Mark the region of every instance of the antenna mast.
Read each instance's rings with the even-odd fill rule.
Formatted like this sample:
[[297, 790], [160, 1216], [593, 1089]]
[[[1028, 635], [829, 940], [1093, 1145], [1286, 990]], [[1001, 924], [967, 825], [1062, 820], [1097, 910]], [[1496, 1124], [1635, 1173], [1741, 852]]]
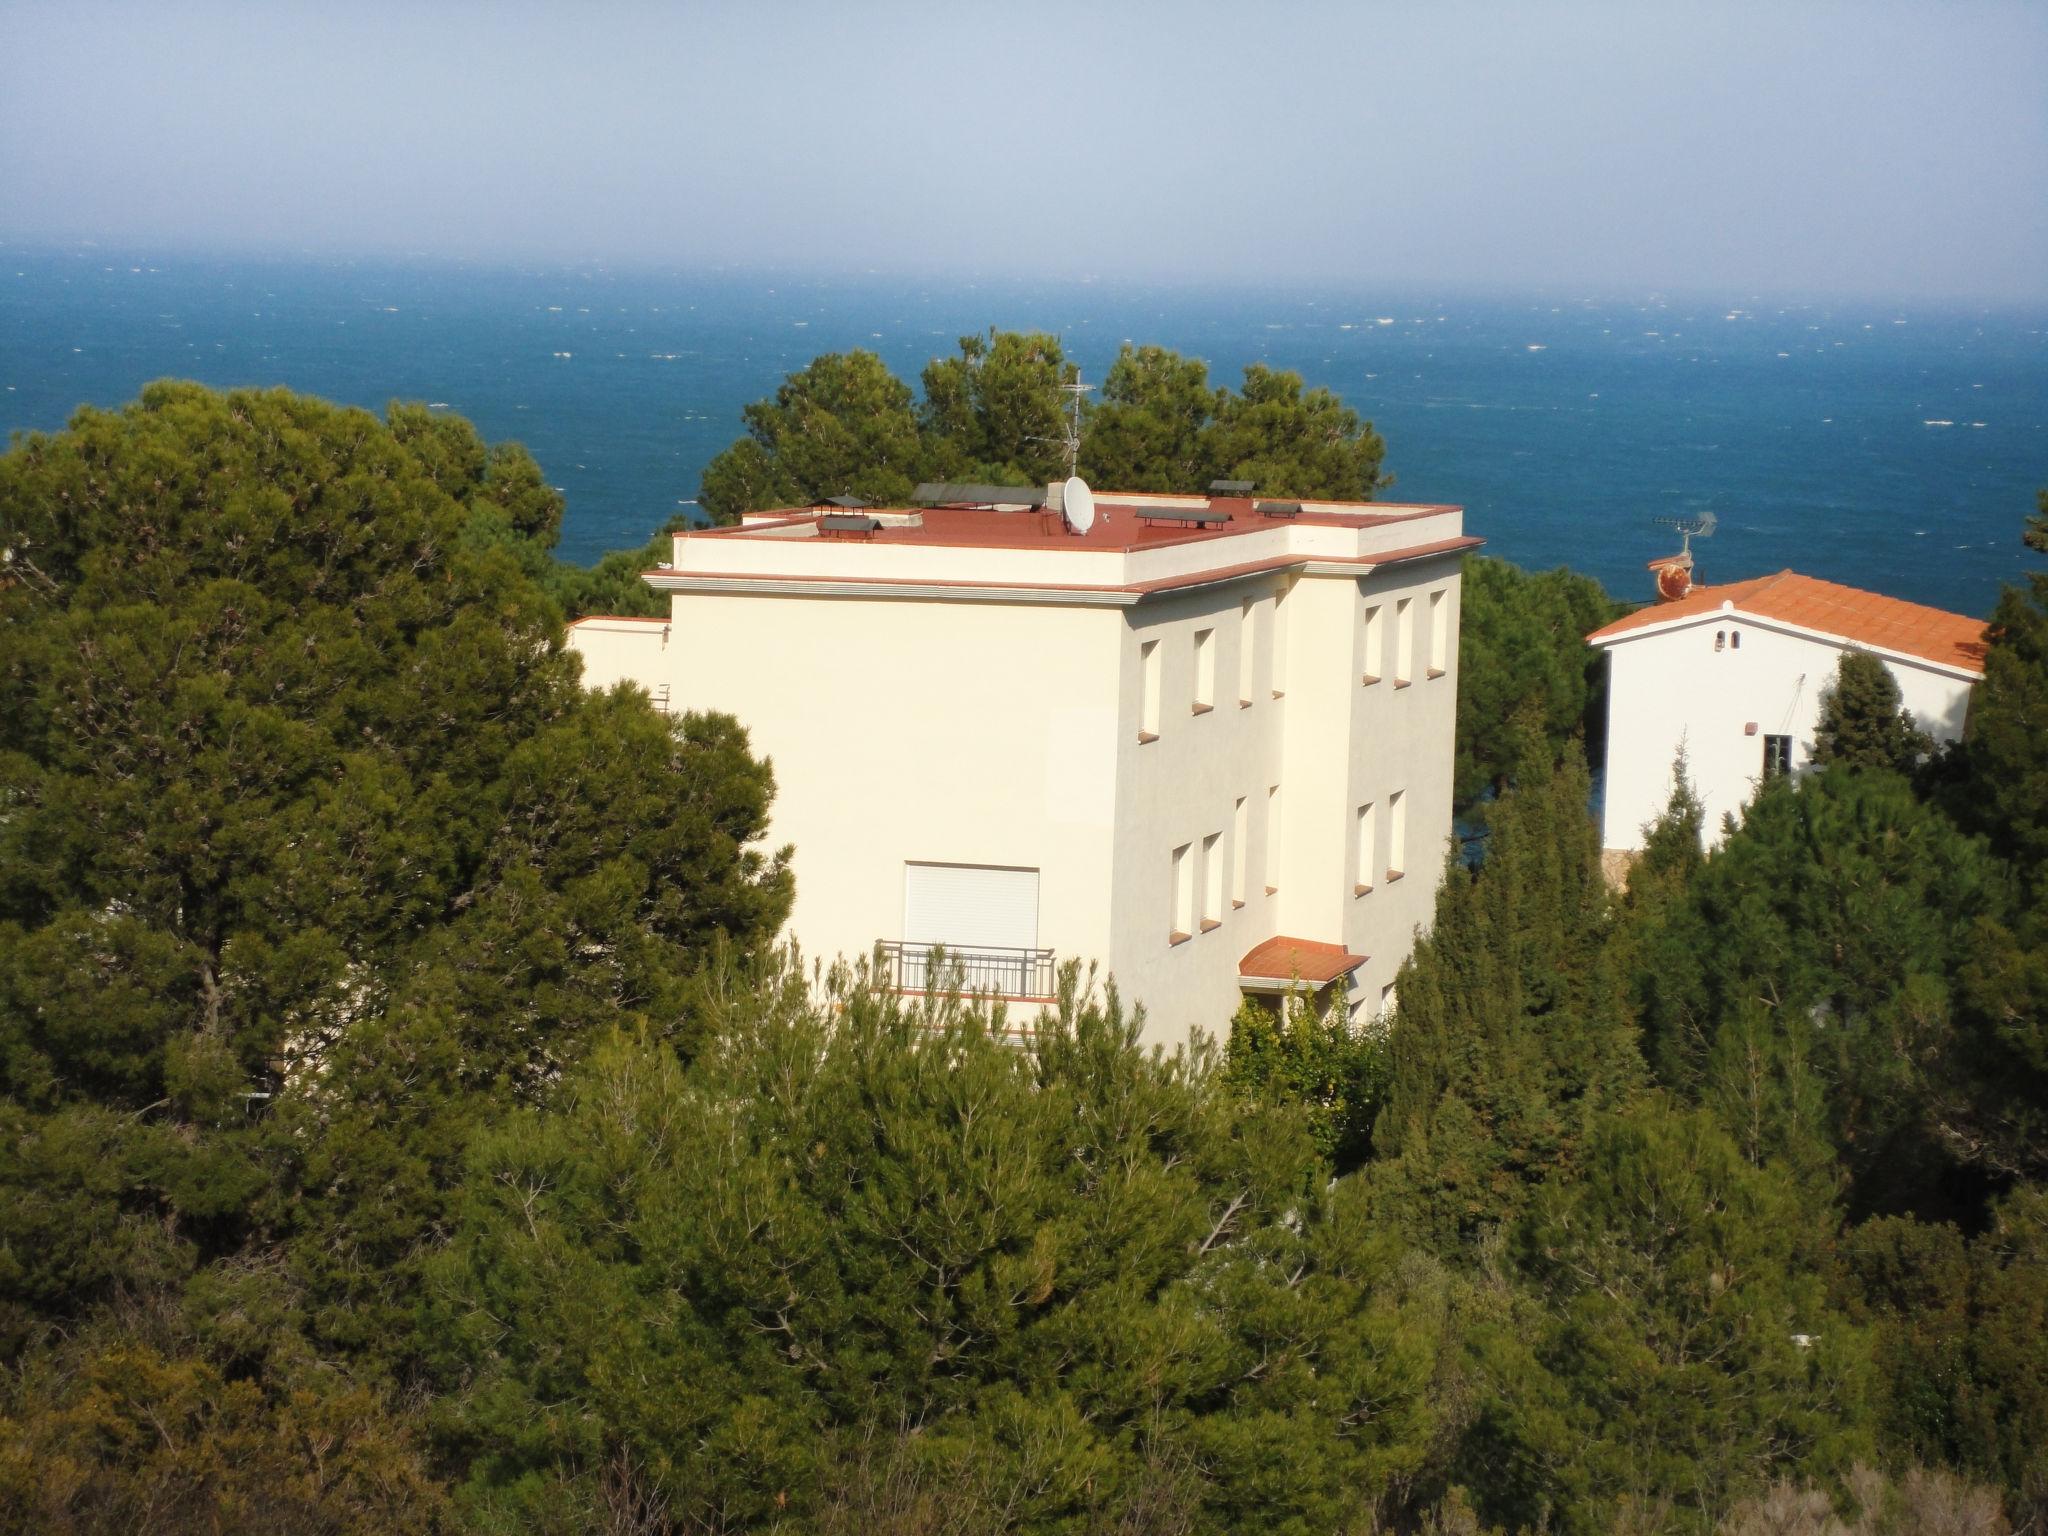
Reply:
[[1070, 396], [1067, 427], [1063, 437], [1067, 458], [1068, 475], [1071, 479], [1078, 474], [1078, 458], [1081, 436], [1081, 420], [1083, 396], [1094, 387], [1083, 383], [1078, 365], [1072, 380], [1058, 387]]

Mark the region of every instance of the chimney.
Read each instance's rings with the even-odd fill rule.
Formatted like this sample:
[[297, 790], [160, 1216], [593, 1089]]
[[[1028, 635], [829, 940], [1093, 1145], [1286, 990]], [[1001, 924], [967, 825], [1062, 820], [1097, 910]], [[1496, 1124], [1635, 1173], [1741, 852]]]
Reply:
[[1648, 567], [1654, 576], [1657, 602], [1670, 602], [1685, 598], [1693, 588], [1693, 557], [1689, 550], [1672, 556], [1663, 557], [1649, 562]]

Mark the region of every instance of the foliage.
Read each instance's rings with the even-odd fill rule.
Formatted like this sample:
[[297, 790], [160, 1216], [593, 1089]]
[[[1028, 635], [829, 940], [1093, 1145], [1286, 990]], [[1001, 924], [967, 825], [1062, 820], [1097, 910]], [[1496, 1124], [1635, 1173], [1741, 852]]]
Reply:
[[1809, 1211], [1790, 1179], [1751, 1164], [1706, 1114], [1675, 1111], [1649, 1099], [1623, 1115], [1598, 1117], [1584, 1141], [1576, 1176], [1540, 1189], [1515, 1236], [1521, 1267], [1548, 1303], [1532, 1336], [1494, 1340], [1488, 1357], [1506, 1390], [1483, 1416], [1479, 1441], [1501, 1460], [1493, 1485], [1497, 1513], [1532, 1524], [1547, 1516], [1561, 1531], [1605, 1532], [1616, 1508], [1654, 1515], [1655, 1529], [1704, 1529], [1726, 1504], [1776, 1474], [1841, 1467], [1866, 1448], [1867, 1349], [1861, 1334], [1829, 1308]]
[[750, 1528], [782, 1518], [830, 1524], [843, 1500], [941, 1501], [966, 1528], [1095, 1529], [1160, 1500], [1205, 1511], [1204, 1529], [1328, 1530], [1418, 1463], [1432, 1428], [1425, 1400], [1438, 1326], [1428, 1271], [1402, 1276], [1353, 1199], [1326, 1189], [1295, 1120], [1244, 1107], [1200, 1061], [1143, 1055], [1116, 1001], [1082, 997], [1070, 970], [1060, 1012], [1021, 1050], [1000, 1041], [999, 1020], [949, 998], [909, 1008], [842, 972], [820, 996], [787, 969], [720, 986], [713, 1046], [689, 1066], [644, 1036], [618, 1036], [575, 1073], [559, 1109], [516, 1112], [475, 1140], [453, 1247], [434, 1272], [436, 1331], [463, 1386], [452, 1404], [473, 1518], [488, 1529], [573, 1524], [607, 1468], [625, 1457], [681, 1528]]
[[1248, 997], [1231, 1020], [1223, 1067], [1225, 1081], [1242, 1092], [1304, 1107], [1311, 1137], [1323, 1157], [1340, 1173], [1357, 1168], [1370, 1152], [1372, 1126], [1385, 1091], [1387, 1072], [1387, 1020], [1356, 1024], [1348, 1016], [1343, 998], [1335, 990], [1321, 1009], [1306, 991], [1289, 992], [1274, 1008]]
[[1458, 805], [1469, 806], [1506, 783], [1535, 733], [1556, 756], [1575, 735], [1583, 735], [1597, 761], [1606, 729], [1605, 654], [1585, 646], [1585, 636], [1624, 612], [1592, 579], [1562, 568], [1534, 574], [1490, 557], [1468, 556], [1464, 563], [1460, 602], [1458, 719], [1454, 792]]
[[1611, 916], [1588, 807], [1589, 777], [1575, 745], [1561, 765], [1539, 752], [1492, 809], [1485, 861], [1476, 872], [1450, 858], [1433, 925], [1399, 973], [1399, 1021], [1389, 1038], [1392, 1075], [1373, 1138], [1378, 1161], [1372, 1171], [1392, 1220], [1438, 1252], [1452, 1252], [1479, 1229], [1518, 1217], [1534, 1185], [1574, 1161], [1591, 1115], [1624, 1103], [1640, 1082], [1641, 1068], [1617, 978], [1603, 951]]
[[1915, 726], [1911, 714], [1901, 707], [1901, 691], [1888, 666], [1869, 652], [1851, 649], [1842, 652], [1835, 680], [1822, 691], [1812, 757], [1816, 767], [1839, 763], [1849, 768], [1879, 769], [1910, 776], [1932, 749], [1931, 738]]
[[635, 1013], [681, 1030], [689, 975], [725, 940], [748, 949], [773, 936], [791, 900], [786, 857], [756, 850], [773, 787], [730, 718], [666, 721], [635, 696], [585, 694], [549, 601], [509, 544], [551, 540], [560, 509], [521, 453], [484, 449], [467, 423], [398, 406], [388, 422], [280, 391], [223, 393], [160, 383], [123, 411], [82, 410], [63, 434], [25, 437], [0, 462], [0, 534], [12, 556], [0, 592], [0, 767], [8, 809], [0, 831], [0, 1279], [0, 1345], [12, 1353], [41, 1327], [115, 1295], [183, 1285], [256, 1243], [279, 1243], [319, 1310], [315, 1332], [401, 1357], [410, 1346], [409, 1265], [433, 1235], [467, 1123], [483, 1105], [540, 1098], [597, 1024]]
[[1719, 1536], [2008, 1536], [2012, 1529], [1996, 1489], [1970, 1483], [1943, 1470], [1911, 1467], [1896, 1481], [1861, 1463], [1843, 1478], [1850, 1508], [1840, 1517], [1827, 1490], [1810, 1484], [1779, 1480], [1763, 1493], [1743, 1500], [1717, 1528]]
[[786, 379], [771, 398], [748, 405], [742, 412], [748, 434], [709, 462], [703, 476], [699, 503], [714, 523], [734, 523], [743, 511], [807, 503], [845, 493], [876, 502], [902, 503], [909, 497], [926, 457], [910, 392], [873, 353], [857, 350], [842, 354], [824, 354]]
[[923, 371], [919, 419], [930, 478], [971, 483], [1043, 485], [1068, 473], [1064, 438], [1069, 426], [1062, 387], [1077, 378], [1076, 366], [1066, 361], [1058, 338], [1042, 333], [1001, 332], [991, 328], [987, 336], [961, 336], [958, 356], [934, 359]]
[[1954, 1228], [1891, 1217], [1862, 1225], [1849, 1237], [1847, 1294], [1852, 1308], [1872, 1324], [1889, 1390], [1882, 1405], [1888, 1438], [1908, 1454], [1995, 1479], [2037, 1518], [2048, 1518], [2048, 1191], [2028, 1187], [1999, 1201], [1985, 1230], [1967, 1239]]

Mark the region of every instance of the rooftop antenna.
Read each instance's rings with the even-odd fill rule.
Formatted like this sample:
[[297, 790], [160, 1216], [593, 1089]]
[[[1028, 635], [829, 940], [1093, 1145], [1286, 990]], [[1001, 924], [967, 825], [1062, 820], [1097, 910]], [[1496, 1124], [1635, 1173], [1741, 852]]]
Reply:
[[1081, 438], [1081, 423], [1083, 396], [1095, 387], [1082, 383], [1078, 365], [1071, 381], [1060, 384], [1057, 388], [1071, 397], [1064, 429], [1058, 438], [1034, 437], [1032, 441], [1060, 442], [1064, 447], [1069, 480], [1078, 475], [1078, 457]]
[[1682, 534], [1681, 556], [1691, 556], [1690, 539], [1695, 536], [1703, 538], [1711, 537], [1717, 525], [1717, 516], [1712, 510], [1702, 512], [1697, 518], [1691, 520], [1675, 517], [1662, 517], [1654, 520], [1661, 525], [1670, 526]]

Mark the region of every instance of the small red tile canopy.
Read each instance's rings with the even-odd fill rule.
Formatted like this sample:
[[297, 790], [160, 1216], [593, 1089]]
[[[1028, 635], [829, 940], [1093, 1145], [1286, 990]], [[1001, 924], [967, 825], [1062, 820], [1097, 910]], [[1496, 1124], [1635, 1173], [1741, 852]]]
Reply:
[[1353, 972], [1369, 960], [1369, 956], [1347, 952], [1342, 945], [1278, 935], [1253, 948], [1240, 959], [1240, 987], [1257, 990], [1286, 989], [1300, 984], [1317, 989]]

